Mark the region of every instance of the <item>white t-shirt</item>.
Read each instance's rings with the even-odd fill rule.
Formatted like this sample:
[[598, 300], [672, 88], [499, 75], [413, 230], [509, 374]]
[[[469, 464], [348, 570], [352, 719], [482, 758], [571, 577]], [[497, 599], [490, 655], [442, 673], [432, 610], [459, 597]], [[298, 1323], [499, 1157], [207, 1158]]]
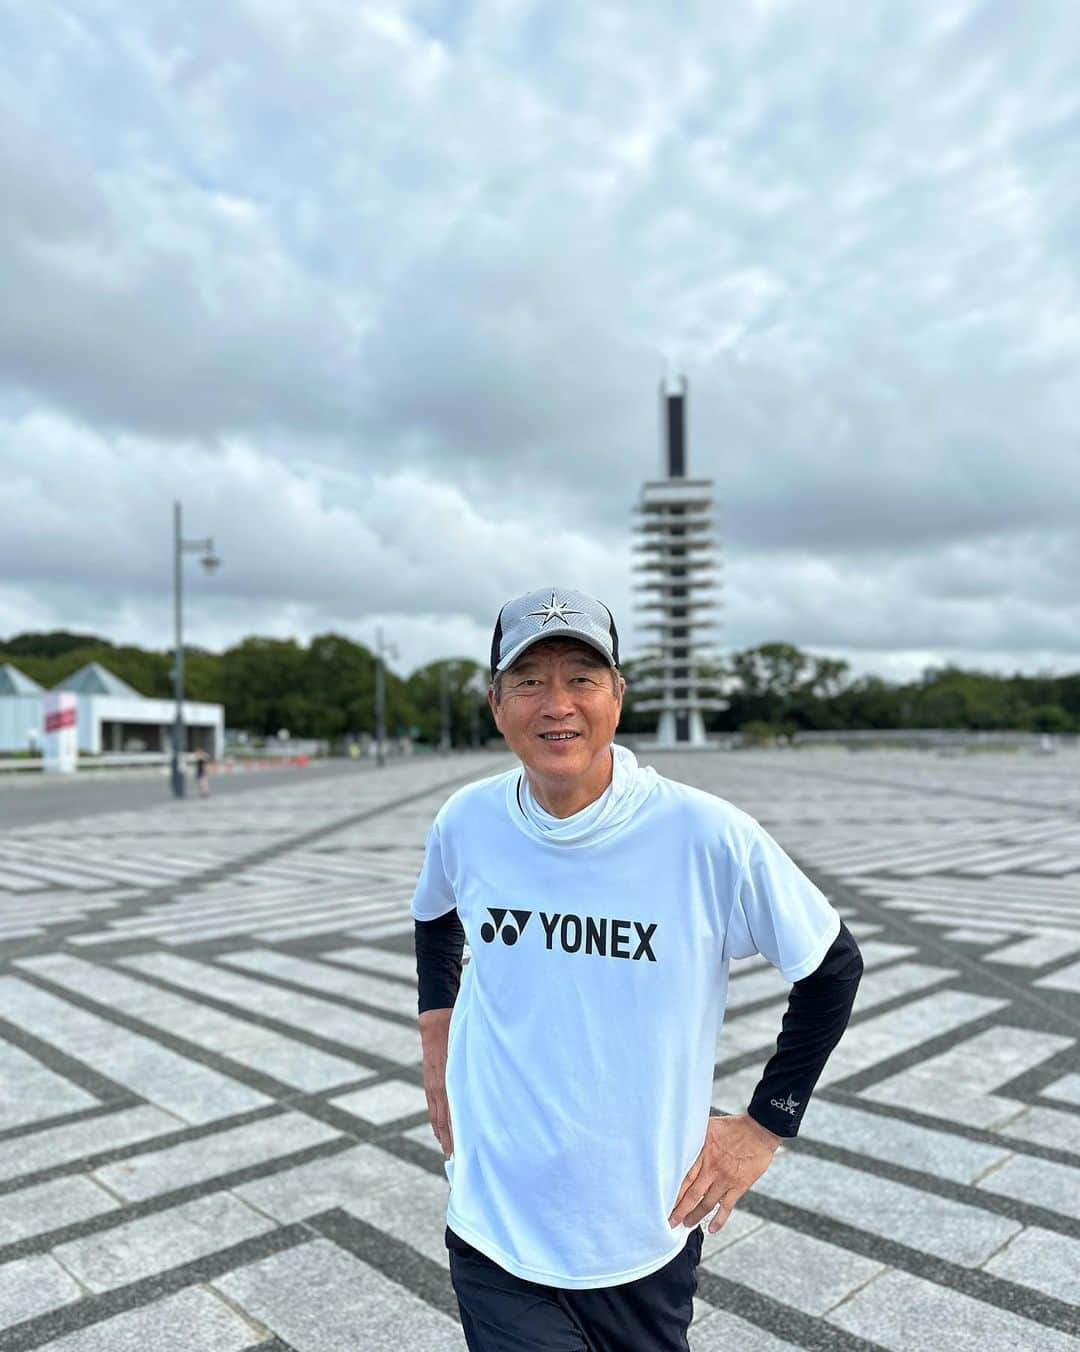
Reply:
[[729, 958], [762, 953], [792, 983], [816, 969], [839, 932], [839, 913], [754, 819], [724, 800], [640, 767], [628, 749], [616, 746], [612, 788], [598, 811], [595, 803], [550, 828], [521, 807], [521, 769], [472, 783], [453, 794], [435, 817], [411, 908], [414, 919], [434, 920], [456, 905], [471, 951], [450, 1021], [446, 1087], [455, 1150], [444, 1165], [451, 1186], [446, 1218], [449, 1228], [507, 1270], [524, 1279], [562, 1288], [592, 1288], [629, 1282], [657, 1270], [682, 1250], [687, 1231], [667, 1226], [683, 1180], [704, 1142], [712, 1096], [713, 1071], [726, 1000]]

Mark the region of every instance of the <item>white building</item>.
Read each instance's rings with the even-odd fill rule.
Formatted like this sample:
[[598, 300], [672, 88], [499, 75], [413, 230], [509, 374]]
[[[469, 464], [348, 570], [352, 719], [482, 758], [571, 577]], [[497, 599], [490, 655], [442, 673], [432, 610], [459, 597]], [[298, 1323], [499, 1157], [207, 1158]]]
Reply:
[[649, 645], [639, 662], [635, 711], [658, 713], [657, 747], [707, 747], [704, 713], [728, 707], [720, 694], [712, 636], [719, 626], [714, 616], [718, 604], [719, 582], [716, 558], [713, 488], [712, 481], [686, 478], [685, 402], [687, 385], [683, 379], [675, 389], [661, 387], [666, 438], [665, 459], [666, 478], [644, 482], [637, 507], [635, 572], [642, 578], [634, 590], [644, 594], [636, 609], [643, 615], [638, 626], [650, 633]]
[[[53, 687], [76, 694], [78, 745], [80, 753], [94, 755], [148, 753], [168, 753], [171, 749], [171, 731], [175, 716], [174, 701], [144, 697], [97, 662], [88, 664]], [[43, 688], [9, 663], [0, 668], [0, 754], [41, 748], [44, 740]], [[183, 706], [187, 735], [186, 750], [204, 749], [216, 760], [224, 754], [224, 706], [186, 701]]]
[[10, 663], [0, 664], [0, 754], [15, 751], [41, 754], [44, 742], [43, 687]]

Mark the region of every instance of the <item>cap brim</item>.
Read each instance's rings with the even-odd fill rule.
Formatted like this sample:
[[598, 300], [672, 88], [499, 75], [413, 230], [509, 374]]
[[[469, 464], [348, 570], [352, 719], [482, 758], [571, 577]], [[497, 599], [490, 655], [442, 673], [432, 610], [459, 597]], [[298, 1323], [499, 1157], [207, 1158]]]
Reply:
[[504, 671], [526, 650], [537, 642], [553, 639], [572, 639], [585, 643], [603, 656], [611, 667], [615, 667], [615, 662], [611, 653], [604, 648], [600, 641], [590, 635], [571, 628], [561, 628], [556, 631], [538, 633], [527, 638], [513, 649], [500, 662], [496, 668], [497, 671]]

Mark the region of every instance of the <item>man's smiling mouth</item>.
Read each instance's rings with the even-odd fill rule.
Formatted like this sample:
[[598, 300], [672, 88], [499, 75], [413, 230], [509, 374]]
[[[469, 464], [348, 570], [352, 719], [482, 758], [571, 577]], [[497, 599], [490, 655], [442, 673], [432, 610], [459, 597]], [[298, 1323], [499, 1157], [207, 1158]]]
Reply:
[[561, 732], [540, 733], [540, 737], [545, 740], [554, 741], [570, 740], [581, 735], [575, 731], [565, 731]]

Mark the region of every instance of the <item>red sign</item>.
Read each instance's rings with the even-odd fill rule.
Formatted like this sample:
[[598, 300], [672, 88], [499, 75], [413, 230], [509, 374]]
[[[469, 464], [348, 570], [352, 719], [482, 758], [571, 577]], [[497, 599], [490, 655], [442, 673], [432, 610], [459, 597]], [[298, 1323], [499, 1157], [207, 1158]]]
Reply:
[[76, 707], [70, 707], [47, 713], [45, 717], [45, 733], [51, 733], [67, 727], [73, 727], [76, 723]]

